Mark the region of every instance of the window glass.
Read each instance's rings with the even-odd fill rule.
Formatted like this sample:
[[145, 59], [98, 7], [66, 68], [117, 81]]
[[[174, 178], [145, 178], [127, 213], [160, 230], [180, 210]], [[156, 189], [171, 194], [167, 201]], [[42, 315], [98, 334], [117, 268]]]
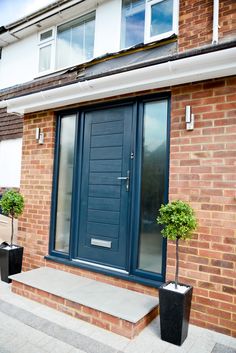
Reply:
[[151, 29], [150, 27], [151, 33], [151, 37], [154, 36], [171, 31], [172, 30], [173, 16], [173, 0], [166, 0], [159, 2], [151, 6]]
[[43, 41], [48, 39], [52, 37], [53, 31], [51, 30], [53, 29], [49, 30], [40, 34], [40, 41]]
[[144, 129], [143, 136], [142, 169], [141, 209], [140, 241], [139, 246], [139, 268], [143, 270], [157, 273], [161, 273], [162, 259], [162, 236], [160, 232], [160, 226], [156, 223], [157, 213], [161, 205], [164, 201], [164, 196], [167, 174], [167, 167], [166, 163], [167, 153], [167, 100], [146, 103], [144, 109]]
[[76, 119], [74, 114], [70, 116], [66, 116], [61, 119], [60, 151], [59, 164], [58, 188], [57, 201], [56, 227], [55, 242], [55, 250], [64, 252], [68, 254], [69, 248], [70, 229], [71, 217], [72, 186], [73, 176], [74, 145], [75, 141], [75, 125]]
[[144, 42], [144, 32], [145, 10], [145, 0], [123, 0], [122, 5], [122, 23], [121, 44], [122, 48], [129, 47]]
[[39, 72], [45, 71], [50, 69], [51, 67], [51, 53], [52, 47], [50, 43], [49, 45], [41, 47], [40, 46], [39, 53]]
[[56, 64], [57, 68], [81, 63], [81, 62], [89, 60], [93, 57], [94, 40], [95, 18], [95, 13], [84, 16], [83, 17], [69, 22], [58, 27], [57, 36], [57, 57]]

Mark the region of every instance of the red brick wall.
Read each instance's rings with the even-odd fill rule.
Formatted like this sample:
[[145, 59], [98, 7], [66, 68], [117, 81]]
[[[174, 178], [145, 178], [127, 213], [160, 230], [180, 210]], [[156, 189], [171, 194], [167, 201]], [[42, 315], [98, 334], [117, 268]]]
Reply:
[[225, 0], [223, 1], [219, 1], [219, 39], [224, 41], [236, 38], [236, 1], [234, 0]]
[[[196, 211], [199, 221], [199, 226], [193, 240], [186, 244], [181, 244], [180, 265], [180, 281], [192, 284], [194, 288], [192, 322], [198, 325], [236, 336], [236, 212], [236, 77], [225, 79], [220, 79], [203, 83], [198, 83], [177, 87], [172, 90], [171, 154], [170, 159], [170, 199], [180, 199], [188, 201]], [[195, 115], [195, 130], [186, 132], [184, 122], [185, 106], [190, 104]], [[175, 252], [174, 244], [168, 243], [168, 279], [174, 277]]]
[[179, 25], [179, 35], [178, 37], [179, 51], [183, 51], [195, 48], [201, 46], [206, 45], [211, 43], [212, 39], [212, 20], [213, 4], [213, 0], [204, 0], [206, 1], [198, 0], [194, 1], [190, 0], [180, 0]]
[[[213, 0], [186, 0], [180, 1], [179, 24], [179, 33], [178, 37], [179, 51], [181, 52], [198, 47], [209, 45], [212, 43], [213, 17]], [[224, 41], [236, 38], [236, 4], [235, 0], [220, 0], [219, 21], [219, 40]]]
[[[231, 335], [236, 335], [236, 281], [235, 277], [236, 269], [236, 130], [236, 77], [179, 86], [172, 89], [170, 178], [170, 200], [179, 198], [189, 202], [195, 208], [199, 221], [199, 226], [193, 240], [180, 246], [180, 281], [194, 285], [193, 306], [191, 320], [195, 324]], [[24, 214], [20, 221], [20, 243], [25, 246], [24, 270], [28, 270], [45, 264], [67, 271], [149, 294], [156, 295], [156, 290], [127, 281], [119, 280], [76, 268], [45, 261], [43, 257], [48, 253], [49, 230], [55, 120], [53, 112], [26, 115], [24, 122], [23, 154], [21, 191], [25, 195], [26, 205]], [[195, 129], [191, 131], [186, 131], [184, 122], [185, 108], [189, 103], [195, 116]], [[174, 274], [174, 244], [168, 243], [168, 250], [167, 279], [172, 279]], [[38, 145], [35, 139], [35, 128], [40, 126], [45, 134], [45, 145]]]
[[[54, 146], [54, 140], [55, 120], [54, 113], [49, 111], [36, 114], [29, 114], [24, 117], [23, 137], [22, 158], [21, 191], [25, 198], [25, 208], [24, 213], [19, 222], [18, 243], [24, 246], [24, 258], [23, 269], [27, 270], [42, 266], [45, 263], [43, 258], [48, 252], [49, 227], [50, 221], [51, 192], [52, 186]], [[44, 145], [39, 145], [35, 138], [36, 127], [41, 128], [44, 133]]]

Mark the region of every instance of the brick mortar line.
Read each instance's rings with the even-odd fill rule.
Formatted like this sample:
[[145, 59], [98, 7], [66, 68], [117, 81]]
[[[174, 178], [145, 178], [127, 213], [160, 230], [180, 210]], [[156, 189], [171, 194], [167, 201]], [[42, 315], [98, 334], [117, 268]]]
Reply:
[[26, 325], [44, 333], [63, 342], [83, 351], [87, 353], [123, 353], [123, 352], [110, 346], [104, 344], [100, 342], [75, 331], [64, 327], [48, 320], [40, 317], [24, 309], [18, 307], [3, 300], [0, 300], [0, 311], [6, 315], [17, 320]]

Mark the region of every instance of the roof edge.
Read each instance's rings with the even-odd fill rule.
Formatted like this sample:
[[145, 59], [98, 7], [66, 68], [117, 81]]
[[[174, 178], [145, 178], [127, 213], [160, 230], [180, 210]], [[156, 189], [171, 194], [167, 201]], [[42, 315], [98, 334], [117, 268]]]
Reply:
[[[29, 21], [35, 18], [48, 12], [49, 11], [61, 6], [62, 5], [63, 5], [70, 2], [72, 0], [58, 0], [54, 2], [42, 8], [41, 8], [36, 11], [29, 14], [15, 21], [0, 27], [0, 34], [5, 32], [5, 31], [13, 29], [18, 26], [28, 22]], [[1, 31], [2, 27], [5, 30]]]

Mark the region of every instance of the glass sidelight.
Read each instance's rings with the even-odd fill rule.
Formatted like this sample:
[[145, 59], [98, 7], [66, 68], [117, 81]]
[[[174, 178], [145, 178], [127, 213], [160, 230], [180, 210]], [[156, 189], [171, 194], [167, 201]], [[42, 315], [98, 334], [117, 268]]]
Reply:
[[161, 273], [162, 265], [162, 237], [160, 233], [160, 226], [156, 224], [157, 212], [164, 200], [165, 189], [166, 181], [168, 177], [167, 172], [167, 116], [168, 100], [162, 100], [160, 101], [149, 102], [144, 104], [143, 129], [142, 162], [141, 200], [140, 228], [139, 251], [139, 255], [138, 268], [144, 271], [148, 271], [157, 273]]
[[58, 177], [57, 200], [56, 224], [55, 239], [55, 250], [61, 252], [68, 253], [69, 249], [70, 230], [71, 220], [71, 210], [72, 190], [73, 168], [74, 154], [75, 132], [76, 118], [74, 114], [69, 116], [65, 116], [61, 118], [60, 135], [60, 149]]

